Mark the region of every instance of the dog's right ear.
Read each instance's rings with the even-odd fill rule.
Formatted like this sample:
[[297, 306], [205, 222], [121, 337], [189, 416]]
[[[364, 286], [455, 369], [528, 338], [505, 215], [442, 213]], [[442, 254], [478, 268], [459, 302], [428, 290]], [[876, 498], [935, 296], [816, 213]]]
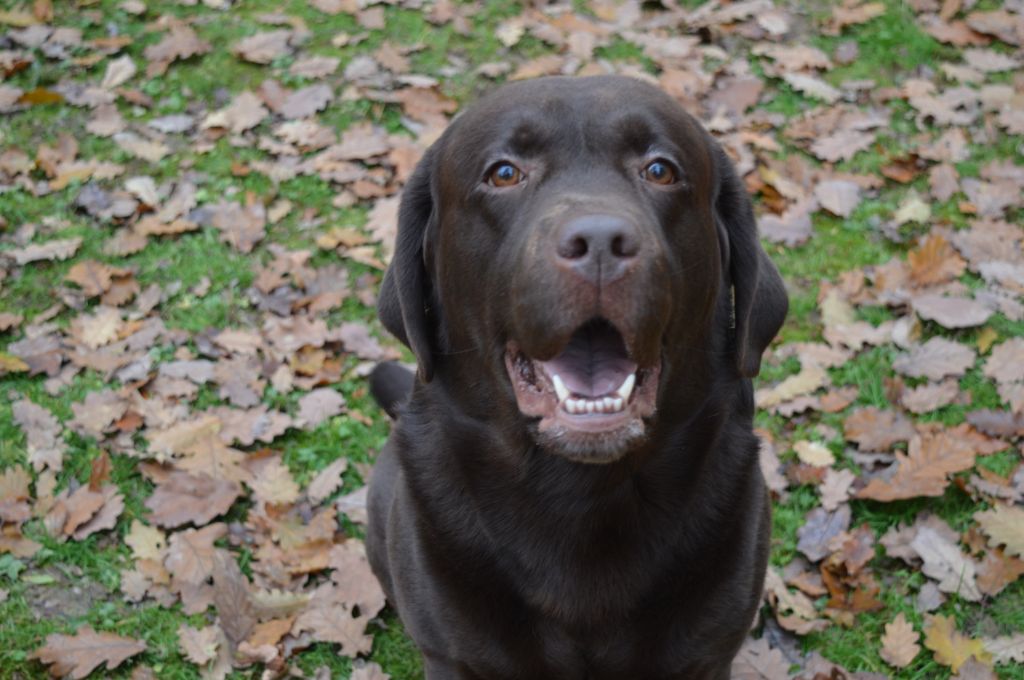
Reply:
[[378, 315], [386, 329], [411, 349], [417, 359], [420, 378], [428, 383], [433, 377], [433, 354], [435, 347], [434, 331], [428, 307], [431, 296], [430, 283], [425, 264], [426, 241], [436, 219], [433, 183], [435, 159], [437, 155], [432, 146], [420, 161], [404, 189], [400, 205], [395, 251], [382, 283], [377, 306]]

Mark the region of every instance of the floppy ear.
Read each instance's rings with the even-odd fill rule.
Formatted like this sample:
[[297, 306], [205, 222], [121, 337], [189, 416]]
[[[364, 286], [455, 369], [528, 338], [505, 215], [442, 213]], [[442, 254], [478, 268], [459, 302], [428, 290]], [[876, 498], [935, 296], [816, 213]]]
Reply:
[[433, 378], [434, 331], [428, 314], [428, 303], [431, 298], [430, 282], [425, 265], [425, 248], [427, 237], [436, 218], [432, 182], [435, 153], [432, 148], [424, 155], [405, 187], [400, 204], [395, 251], [382, 283], [377, 306], [378, 315], [385, 328], [411, 349], [417, 359], [419, 376], [427, 383]]
[[746, 377], [753, 377], [758, 374], [763, 353], [782, 325], [788, 309], [788, 299], [782, 279], [775, 266], [761, 246], [758, 238], [756, 222], [750, 200], [727, 155], [718, 144], [714, 142], [718, 180], [715, 214], [719, 224], [720, 236], [724, 236], [723, 257], [733, 290], [736, 362], [739, 372]]

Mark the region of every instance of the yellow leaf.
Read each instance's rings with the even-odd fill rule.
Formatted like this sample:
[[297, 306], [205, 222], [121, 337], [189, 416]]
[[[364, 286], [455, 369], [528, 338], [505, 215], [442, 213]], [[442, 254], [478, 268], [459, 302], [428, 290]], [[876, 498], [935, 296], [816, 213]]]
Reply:
[[19, 358], [2, 352], [0, 352], [0, 375], [4, 375], [8, 373], [23, 372], [28, 371], [30, 367], [23, 361]]
[[985, 327], [977, 334], [976, 345], [980, 353], [984, 354], [988, 352], [992, 345], [998, 338], [998, 333], [990, 327]]
[[926, 647], [934, 652], [934, 657], [937, 662], [951, 668], [954, 673], [959, 671], [960, 667], [972, 657], [984, 664], [992, 665], [992, 655], [986, 651], [982, 641], [969, 638], [958, 631], [952, 618], [940, 615], [928, 616], [924, 626], [925, 638], [924, 643]]
[[27, 27], [39, 23], [38, 19], [30, 12], [23, 9], [16, 9], [14, 10], [0, 11], [0, 23], [18, 27]]

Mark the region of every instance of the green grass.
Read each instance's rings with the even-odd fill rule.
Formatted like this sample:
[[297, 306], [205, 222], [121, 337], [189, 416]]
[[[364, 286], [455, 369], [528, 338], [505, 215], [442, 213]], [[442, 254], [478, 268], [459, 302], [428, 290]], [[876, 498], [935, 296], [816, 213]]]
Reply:
[[[168, 327], [188, 335], [183, 347], [198, 351], [194, 335], [221, 328], [260, 328], [263, 316], [248, 294], [259, 264], [271, 262], [270, 244], [312, 251], [311, 267], [338, 263], [338, 257], [315, 246], [315, 237], [334, 226], [362, 226], [368, 207], [335, 208], [338, 187], [312, 175], [279, 182], [255, 170], [239, 178], [232, 166], [271, 158], [255, 146], [240, 147], [224, 136], [201, 154], [186, 134], [166, 137], [173, 151], [161, 163], [147, 164], [122, 151], [112, 140], [81, 133], [91, 112], [67, 105], [48, 105], [0, 118], [0, 151], [15, 147], [34, 157], [39, 144], [54, 145], [61, 130], [75, 134], [81, 157], [124, 163], [125, 175], [99, 185], [113, 191], [130, 175], [151, 175], [159, 186], [198, 173], [200, 205], [254, 196], [266, 204], [284, 198], [294, 206], [249, 256], [234, 251], [212, 227], [173, 237], [152, 237], [143, 252], [120, 259], [102, 251], [118, 225], [98, 222], [73, 206], [82, 183], [39, 197], [19, 189], [0, 194], [0, 253], [15, 247], [8, 235], [27, 224], [38, 225], [32, 244], [70, 236], [84, 239], [78, 253], [68, 261], [38, 262], [13, 269], [1, 283], [0, 312], [17, 312], [29, 319], [52, 306], [71, 266], [87, 258], [134, 269], [140, 286], [159, 285], [167, 294], [158, 311]], [[473, 71], [482, 62], [509, 61], [514, 65], [555, 51], [529, 32], [511, 49], [502, 44], [495, 29], [523, 9], [516, 3], [457, 3], [458, 11], [471, 11], [468, 35], [428, 22], [422, 10], [385, 6], [385, 28], [368, 31], [344, 13], [329, 18], [303, 0], [241, 0], [222, 13], [200, 4], [152, 3], [145, 18], [125, 13], [119, 0], [55, 4], [56, 25], [79, 27], [88, 41], [115, 33], [133, 38], [124, 51], [141, 69], [126, 85], [153, 99], [151, 108], [118, 102], [118, 109], [132, 127], [159, 116], [191, 111], [198, 119], [272, 77], [291, 89], [314, 82], [288, 74], [294, 55], [265, 66], [244, 63], [229, 51], [235, 41], [274, 28], [260, 18], [276, 11], [302, 20], [310, 36], [297, 53], [338, 57], [341, 66], [329, 80], [340, 94], [316, 119], [341, 132], [366, 121], [397, 135], [411, 136], [400, 106], [360, 97], [341, 97], [345, 66], [385, 44], [415, 46], [408, 56], [414, 73], [437, 77], [443, 93], [464, 104], [495, 85]], [[30, 560], [0, 554], [0, 678], [47, 677], [43, 666], [27, 658], [51, 632], [70, 633], [83, 624], [146, 640], [148, 651], [102, 677], [128, 678], [135, 666], [147, 665], [161, 678], [198, 678], [199, 671], [182, 657], [175, 632], [181, 623], [206, 626], [214, 617], [125, 602], [119, 590], [121, 572], [132, 565], [122, 540], [133, 520], [146, 517], [145, 500], [153, 490], [134, 457], [112, 453], [113, 478], [127, 505], [114, 530], [76, 542], [51, 539], [37, 517], [25, 524], [25, 534], [44, 545]], [[818, 299], [823, 284], [849, 270], [877, 265], [904, 254], [934, 223], [964, 229], [971, 219], [960, 211], [961, 193], [933, 206], [931, 222], [901, 228], [905, 243], [893, 243], [880, 229], [911, 190], [927, 197], [927, 176], [924, 172], [904, 186], [891, 182], [869, 193], [848, 220], [814, 213], [814, 237], [798, 248], [765, 245], [787, 281], [792, 310], [778, 342], [822, 341]], [[835, 87], [854, 79], [874, 79], [875, 89], [897, 85], [946, 61], [959, 62], [960, 51], [923, 33], [907, 3], [885, 0], [886, 14], [833, 36], [815, 30], [832, 13], [830, 2], [802, 8], [794, 39], [833, 54], [843, 40], [857, 43], [859, 57], [820, 76]], [[877, 656], [883, 627], [901, 612], [920, 630], [924, 618], [912, 606], [925, 577], [880, 552], [872, 565], [881, 584], [885, 610], [858, 615], [852, 628], [835, 625], [802, 639], [804, 651], [816, 650], [850, 669], [887, 674], [902, 680], [950, 677], [925, 650], [907, 670], [895, 673]], [[292, 429], [272, 443], [302, 485], [337, 457], [368, 464], [385, 441], [390, 425], [368, 398], [365, 382], [353, 373], [359, 361], [346, 357], [339, 385], [349, 408], [373, 417], [370, 425], [341, 414], [310, 430]], [[836, 454], [838, 467], [855, 469], [841, 427], [850, 410], [866, 406], [891, 409], [885, 384], [899, 350], [890, 344], [867, 348], [829, 374], [835, 387], [856, 386], [858, 398], [844, 414], [800, 414], [790, 419], [759, 412], [756, 423], [773, 434], [785, 465], [796, 460], [788, 445], [801, 437], [823, 442]], [[64, 424], [88, 393], [122, 386], [93, 371], [84, 371], [55, 397], [45, 390], [42, 377], [2, 376], [0, 384], [0, 469], [25, 464], [25, 436], [14, 422], [10, 402], [25, 397], [47, 408]], [[854, 500], [852, 526], [867, 523], [878, 535], [927, 511], [963, 531], [979, 506], [954, 484], [942, 497], [887, 503]], [[890, 124], [879, 131], [877, 143], [834, 168], [842, 172], [871, 174], [914, 153], [922, 133], [934, 138], [943, 130], [918, 124], [915, 111], [903, 101], [892, 100]], [[1024, 581], [1018, 581], [998, 597], [978, 605], [952, 599], [940, 608], [970, 635], [995, 635], [1024, 630]], [[194, 28], [213, 48], [207, 55], [173, 63], [163, 76], [147, 77], [143, 52], [164, 36], [149, 25], [161, 14], [194, 21]], [[419, 680], [424, 676], [418, 654], [390, 608], [373, 623], [373, 659], [397, 680]], [[780, 568], [797, 556], [797, 531], [821, 500], [814, 486], [802, 485], [774, 508], [771, 562]], [[957, 426], [971, 410], [1003, 407], [993, 383], [982, 373], [983, 358], [958, 381], [969, 399], [915, 419]], [[110, 59], [88, 69], [41, 57], [3, 82], [20, 88], [51, 87], [64, 79], [95, 83]], [[975, 177], [992, 160], [1017, 159], [1024, 137], [1000, 134], [969, 146], [970, 157], [955, 166], [962, 177]], [[381, 275], [363, 264], [343, 262], [352, 296], [325, 317], [331, 326], [359, 319], [384, 336], [372, 310], [355, 298], [360, 280]], [[57, 491], [88, 480], [91, 463], [102, 451], [95, 441], [67, 431], [65, 467], [57, 476]], [[768, 78], [760, 110], [793, 118], [822, 104], [776, 78]], [[657, 65], [636, 42], [616, 34], [594, 52], [597, 59], [657, 73]], [[348, 678], [353, 664], [328, 644], [315, 644], [290, 659], [308, 675], [325, 665], [333, 677]], [[1006, 476], [1021, 462], [1013, 449], [979, 458], [978, 466]], [[800, 370], [796, 357], [776, 363], [767, 360], [757, 385], [766, 386]], [[1001, 340], [1024, 335], [1024, 325], [997, 313], [986, 324]], [[301, 392], [280, 394], [268, 387], [262, 400], [271, 407], [294, 415]], [[729, 54], [748, 58], [754, 75], [765, 76], [765, 61], [742, 52], [749, 43], [729, 34]], [[978, 330], [951, 332], [927, 322], [923, 338], [939, 334], [975, 346]], [[190, 405], [196, 410], [224, 404], [215, 386], [206, 385]], [[67, 596], [78, 586], [77, 600], [51, 616], [40, 616], [44, 600]], [[857, 316], [876, 325], [899, 315], [896, 310], [863, 306]], [[823, 166], [778, 134], [780, 160], [799, 153], [815, 169]], [[366, 480], [350, 465], [337, 495], [352, 492]], [[179, 348], [166, 340], [149, 350], [156, 363], [170, 360]], [[229, 512], [228, 520], [243, 522], [250, 503], [244, 499]], [[1024, 680], [1024, 668], [1001, 666], [998, 677]], [[343, 518], [338, 525], [349, 536], [362, 537], [363, 529]], [[53, 321], [65, 329], [79, 311], [64, 309]], [[17, 331], [0, 334], [0, 350], [23, 336]], [[341, 32], [359, 38], [340, 48], [330, 43]], [[269, 117], [254, 130], [259, 137], [271, 132]], [[981, 279], [966, 273], [961, 282], [974, 289]], [[243, 569], [249, 569], [251, 550], [239, 550]], [[201, 297], [191, 290], [206, 279], [211, 286]], [[1012, 74], [996, 74], [989, 82], [1012, 82]], [[998, 8], [997, 0], [981, 0], [978, 9]], [[586, 2], [575, 0], [578, 12], [592, 13]], [[1024, 217], [1019, 209], [1008, 214], [1011, 223]], [[257, 677], [252, 668], [232, 677]], [[32, 181], [45, 179], [37, 168]]]

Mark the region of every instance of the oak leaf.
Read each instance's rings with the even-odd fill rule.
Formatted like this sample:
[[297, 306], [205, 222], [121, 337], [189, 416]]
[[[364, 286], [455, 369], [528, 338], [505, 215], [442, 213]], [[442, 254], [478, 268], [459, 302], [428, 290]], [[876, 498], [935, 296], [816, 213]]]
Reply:
[[961, 551], [957, 544], [928, 527], [921, 527], [909, 545], [923, 560], [922, 570], [925, 575], [936, 580], [941, 591], [948, 593], [957, 593], [964, 599], [975, 602], [981, 600], [982, 595], [977, 585], [975, 563]]
[[47, 636], [45, 645], [33, 652], [30, 657], [51, 666], [50, 673], [56, 676], [68, 676], [76, 680], [83, 679], [104, 663], [108, 671], [114, 669], [127, 659], [146, 650], [146, 644], [141, 641], [104, 632], [96, 632], [89, 626], [84, 626], [73, 635], [53, 634]]
[[166, 482], [159, 484], [145, 504], [152, 512], [150, 518], [153, 523], [161, 527], [172, 528], [191, 522], [199, 526], [205, 524], [215, 517], [226, 512], [243, 491], [237, 482], [226, 480], [216, 480], [204, 475], [191, 475], [184, 472], [176, 471], [171, 474]]
[[897, 616], [895, 620], [885, 625], [885, 634], [882, 639], [882, 648], [879, 655], [890, 665], [897, 668], [904, 668], [910, 664], [920, 651], [921, 647], [917, 644], [920, 639], [919, 635], [901, 612]]
[[989, 545], [993, 547], [1000, 545], [1005, 545], [1006, 554], [1024, 558], [1024, 509], [1016, 506], [996, 505], [992, 509], [974, 514], [974, 519], [981, 525], [982, 529], [989, 538]]
[[973, 657], [983, 663], [991, 663], [991, 655], [986, 651], [982, 641], [969, 638], [958, 631], [952, 618], [940, 615], [932, 615], [925, 618], [924, 630], [925, 634], [924, 645], [933, 651], [935, 660], [940, 664], [951, 667], [953, 672], [957, 672], [966, 661]]
[[968, 469], [974, 466], [976, 449], [968, 443], [941, 432], [933, 434], [915, 435], [910, 441], [907, 454], [896, 452], [896, 463], [889, 469], [893, 472], [888, 479], [876, 477], [858, 493], [856, 497], [882, 501], [891, 501], [926, 496], [942, 496], [948, 484], [948, 475]]
[[888, 451], [896, 442], [910, 440], [915, 434], [912, 424], [904, 415], [888, 410], [881, 410], [875, 407], [864, 407], [851, 413], [844, 422], [844, 434], [847, 439], [856, 442], [860, 451]]

